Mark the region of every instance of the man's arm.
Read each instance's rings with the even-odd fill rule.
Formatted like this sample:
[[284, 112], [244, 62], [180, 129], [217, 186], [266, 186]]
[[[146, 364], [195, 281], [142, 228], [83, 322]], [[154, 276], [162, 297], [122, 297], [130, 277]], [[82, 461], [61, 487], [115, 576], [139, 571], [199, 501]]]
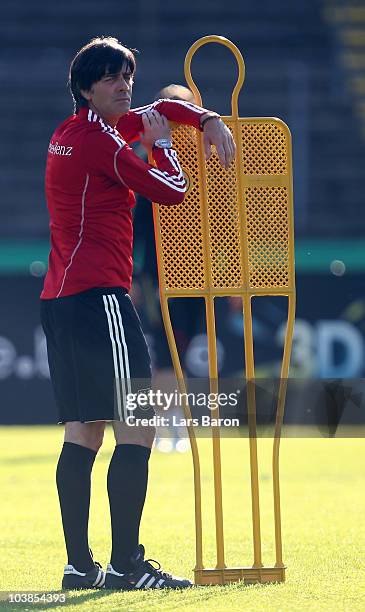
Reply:
[[215, 145], [219, 159], [222, 165], [227, 168], [234, 158], [235, 154], [235, 145], [230, 131], [221, 120], [219, 116], [215, 113], [206, 109], [186, 101], [164, 99], [156, 101], [152, 104], [132, 110], [120, 119], [116, 127], [126, 141], [131, 142], [138, 138], [143, 129], [142, 117], [144, 113], [154, 109], [171, 121], [186, 125], [190, 125], [203, 132], [203, 137], [206, 159], [209, 159], [211, 152], [211, 146]]
[[147, 164], [136, 155], [126, 142], [119, 138], [106, 132], [98, 132], [88, 135], [84, 147], [84, 153], [87, 171], [97, 174], [103, 173], [113, 180], [138, 193], [150, 200], [163, 204], [177, 204], [183, 201], [186, 189], [185, 182], [176, 153], [173, 149], [165, 149], [153, 148], [152, 153], [156, 167]]

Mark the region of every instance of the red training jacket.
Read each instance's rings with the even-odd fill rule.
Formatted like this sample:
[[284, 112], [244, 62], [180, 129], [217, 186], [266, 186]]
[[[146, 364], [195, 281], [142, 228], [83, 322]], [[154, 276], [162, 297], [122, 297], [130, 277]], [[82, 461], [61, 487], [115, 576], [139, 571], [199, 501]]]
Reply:
[[88, 108], [83, 108], [60, 125], [52, 136], [48, 150], [45, 185], [47, 202], [50, 218], [51, 246], [48, 269], [40, 299], [49, 299], [67, 296], [95, 287], [107, 287], [120, 286], [130, 290], [132, 278], [132, 252], [133, 234], [131, 210], [135, 203], [134, 191], [159, 204], [176, 204], [184, 201], [185, 183], [175, 150], [157, 149], [152, 152], [157, 167], [151, 166], [140, 159], [127, 144], [138, 138], [139, 133], [143, 131], [142, 112], [154, 108], [170, 120], [200, 129], [200, 117], [208, 111], [187, 102], [172, 100], [160, 100], [150, 105], [132, 110], [122, 117], [114, 129]]

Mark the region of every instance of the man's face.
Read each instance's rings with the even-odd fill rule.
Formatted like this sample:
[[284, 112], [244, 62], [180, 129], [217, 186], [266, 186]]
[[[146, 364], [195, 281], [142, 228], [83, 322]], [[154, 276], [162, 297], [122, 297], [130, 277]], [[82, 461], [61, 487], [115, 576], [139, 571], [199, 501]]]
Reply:
[[126, 62], [120, 72], [115, 74], [107, 73], [98, 82], [94, 83], [89, 91], [81, 91], [82, 95], [87, 99], [91, 108], [100, 116], [110, 123], [113, 123], [130, 110], [133, 82], [133, 76], [128, 67]]

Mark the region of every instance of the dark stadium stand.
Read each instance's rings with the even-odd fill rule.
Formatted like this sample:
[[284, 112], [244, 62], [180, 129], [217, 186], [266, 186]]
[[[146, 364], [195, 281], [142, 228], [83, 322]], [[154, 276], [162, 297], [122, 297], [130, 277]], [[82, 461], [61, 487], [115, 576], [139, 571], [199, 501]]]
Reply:
[[[0, 151], [0, 239], [46, 239], [48, 224], [43, 192], [44, 163], [48, 140], [55, 126], [72, 111], [71, 100], [66, 90], [67, 68], [76, 50], [92, 36], [103, 34], [115, 35], [128, 45], [140, 49], [134, 105], [151, 100], [158, 89], [168, 82], [183, 82], [183, 60], [188, 47], [202, 35], [217, 33], [230, 38], [242, 50], [247, 66], [246, 82], [241, 95], [240, 110], [242, 115], [272, 115], [282, 117], [292, 128], [294, 143], [295, 195], [297, 235], [308, 237], [347, 237], [364, 235], [363, 195], [365, 190], [364, 83], [365, 62], [359, 51], [364, 49], [364, 12], [328, 14], [326, 1], [309, 0], [294, 3], [289, 0], [233, 3], [228, 6], [221, 0], [178, 3], [108, 0], [79, 0], [69, 3], [47, 3], [41, 0], [8, 0], [2, 4], [2, 18], [0, 24], [0, 53], [2, 140]], [[192, 66], [206, 103], [228, 115], [230, 93], [234, 80], [228, 51], [211, 47], [203, 50]], [[341, 9], [357, 5], [346, 1], [336, 3]]]

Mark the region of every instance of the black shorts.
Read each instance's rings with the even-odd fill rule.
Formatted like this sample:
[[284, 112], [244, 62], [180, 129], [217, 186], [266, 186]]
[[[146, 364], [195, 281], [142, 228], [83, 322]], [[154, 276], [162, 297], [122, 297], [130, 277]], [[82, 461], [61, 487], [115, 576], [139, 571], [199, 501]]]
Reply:
[[151, 364], [147, 345], [138, 315], [126, 290], [120, 288], [95, 288], [70, 296], [47, 300], [41, 300], [41, 321], [46, 337], [50, 372], [59, 414], [59, 423], [74, 421], [86, 422], [104, 420], [110, 421], [114, 420], [125, 421], [129, 414], [127, 401], [129, 393], [135, 394], [138, 390], [149, 388], [151, 383]]

